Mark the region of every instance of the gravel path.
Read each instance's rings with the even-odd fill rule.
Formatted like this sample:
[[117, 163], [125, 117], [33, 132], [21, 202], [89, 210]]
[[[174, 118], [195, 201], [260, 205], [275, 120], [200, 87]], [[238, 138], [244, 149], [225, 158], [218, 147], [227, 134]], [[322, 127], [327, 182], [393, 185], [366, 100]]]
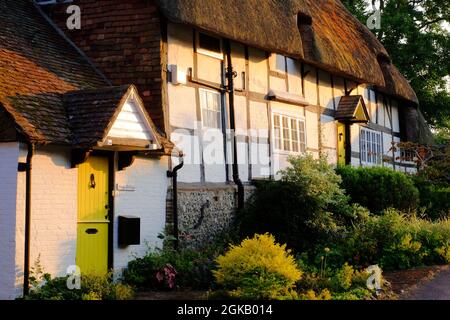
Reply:
[[450, 268], [442, 271], [437, 274], [436, 277], [431, 280], [420, 285], [414, 290], [405, 298], [408, 300], [450, 300]]

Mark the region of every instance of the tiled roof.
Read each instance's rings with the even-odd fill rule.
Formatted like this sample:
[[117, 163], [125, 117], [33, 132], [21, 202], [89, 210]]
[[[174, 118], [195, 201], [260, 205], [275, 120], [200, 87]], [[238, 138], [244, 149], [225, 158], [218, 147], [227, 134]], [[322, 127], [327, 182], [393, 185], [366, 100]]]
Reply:
[[[70, 127], [73, 134], [72, 146], [76, 147], [90, 147], [95, 145], [104, 138], [120, 111], [120, 107], [129, 96], [129, 93], [133, 90], [136, 94], [138, 89], [133, 85], [124, 85], [122, 86], [108, 87], [97, 89], [72, 91], [64, 94], [64, 103], [67, 111]], [[165, 149], [171, 149], [174, 145], [161, 136], [151, 118], [145, 113], [147, 121], [152, 128], [153, 133], [155, 134], [159, 144]]]
[[100, 89], [85, 90], [81, 90], [69, 92], [64, 95], [64, 100], [67, 111], [70, 127], [74, 137], [73, 142], [73, 146], [79, 146], [94, 145], [103, 138], [109, 125], [115, 114], [125, 95], [131, 86], [108, 87]]
[[354, 120], [356, 110], [360, 102], [362, 105], [365, 113], [367, 118], [368, 118], [367, 110], [362, 96], [360, 95], [353, 95], [351, 96], [343, 96], [340, 100], [338, 107], [336, 111], [335, 118], [337, 120]]
[[[134, 86], [130, 85], [111, 87], [102, 74], [98, 72], [88, 59], [57, 30], [30, 0], [17, 0], [15, 1], [0, 1], [0, 105], [13, 119], [19, 132], [29, 141], [42, 144], [56, 144], [87, 148], [95, 146], [102, 139], [118, 111], [122, 101]], [[174, 145], [159, 134], [149, 117], [148, 120], [165, 152], [169, 153]], [[2, 112], [0, 112], [0, 118], [5, 118]], [[6, 137], [0, 136], [0, 140]]]
[[62, 94], [71, 90], [84, 89], [107, 86], [107, 81], [102, 77], [82, 54], [74, 47], [50, 24], [30, 0], [17, 0], [15, 1], [0, 1], [0, 103], [13, 118], [20, 132], [29, 140], [39, 143], [70, 144], [72, 139], [63, 104]]

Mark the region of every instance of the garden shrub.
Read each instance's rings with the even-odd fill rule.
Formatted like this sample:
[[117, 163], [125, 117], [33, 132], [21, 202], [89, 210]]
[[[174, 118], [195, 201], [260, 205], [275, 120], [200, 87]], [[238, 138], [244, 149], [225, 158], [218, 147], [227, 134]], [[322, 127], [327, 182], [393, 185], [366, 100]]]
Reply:
[[183, 288], [186, 289], [209, 289], [213, 280], [213, 276], [211, 271], [215, 265], [214, 261], [225, 249], [225, 244], [212, 243], [200, 249], [184, 248], [177, 251], [167, 246], [163, 250], [157, 249], [149, 251], [145, 256], [136, 258], [128, 263], [128, 267], [124, 270], [123, 277], [125, 282], [134, 286], [139, 289], [162, 290], [167, 290]]
[[299, 291], [299, 298], [302, 300], [351, 300], [372, 299], [376, 291], [372, 291], [367, 288], [367, 280], [370, 274], [364, 270], [357, 270], [352, 266], [346, 263], [339, 268], [321, 265], [319, 269], [313, 265], [305, 261], [305, 254], [301, 254], [303, 256], [296, 261], [301, 267], [304, 272], [301, 280], [297, 282], [296, 286]]
[[[201, 247], [195, 249], [184, 246], [178, 250], [174, 250], [172, 241], [165, 241], [164, 249], [150, 249], [146, 255], [142, 257], [137, 257], [133, 260], [129, 262], [127, 267], [124, 271], [123, 276], [125, 281], [139, 289], [161, 290], [184, 289], [209, 289], [213, 283], [213, 275], [211, 270], [215, 267], [215, 260], [219, 255], [224, 253], [229, 244], [239, 243], [240, 242], [236, 229], [231, 227], [214, 237], [214, 239], [206, 243]], [[167, 240], [168, 236], [161, 234], [161, 238]], [[181, 243], [183, 246], [187, 243]]]
[[42, 276], [43, 283], [42, 284], [35, 280], [33, 282], [33, 286], [30, 291], [29, 295], [24, 298], [27, 300], [131, 300], [134, 296], [134, 291], [131, 286], [118, 282], [112, 281], [112, 274], [108, 274], [103, 276], [97, 275], [81, 275], [81, 289], [69, 289], [67, 285], [68, 276], [63, 277], [51, 278], [50, 275], [46, 274]]
[[214, 260], [218, 254], [204, 250], [184, 249], [177, 251], [166, 247], [164, 250], [155, 250], [150, 252], [143, 257], [137, 258], [129, 262], [127, 267], [124, 271], [123, 275], [125, 282], [134, 286], [140, 289], [165, 290], [179, 288], [208, 289], [213, 279], [211, 270], [214, 265]]
[[413, 211], [417, 209], [419, 205], [419, 192], [415, 186], [411, 177], [403, 173], [388, 168], [378, 167], [361, 167], [357, 168], [349, 166], [340, 166], [335, 170], [342, 178], [342, 186], [350, 197], [353, 203], [357, 203], [367, 208], [373, 213], [380, 213], [384, 210], [392, 207], [405, 212]]
[[420, 175], [414, 177], [414, 183], [416, 187], [419, 191], [420, 197], [420, 206], [425, 208], [427, 217], [436, 220], [440, 218], [446, 218], [450, 217], [450, 186], [440, 183], [436, 183], [425, 178], [421, 173]]
[[378, 263], [384, 269], [390, 270], [395, 269], [405, 269], [422, 265], [449, 263], [448, 248], [450, 244], [450, 220], [444, 219], [434, 222], [414, 216], [406, 215], [394, 209], [388, 209], [378, 216], [362, 215], [357, 219], [352, 227], [348, 229], [343, 240], [334, 244], [329, 260], [333, 266], [347, 261], [358, 266], [366, 266]]
[[275, 242], [275, 237], [269, 234], [255, 235], [252, 239], [247, 238], [239, 245], [234, 246], [232, 245], [227, 253], [217, 258], [218, 269], [214, 273], [216, 281], [227, 294], [229, 297], [243, 299], [279, 299], [292, 298], [295, 284], [301, 277], [301, 272], [297, 267], [294, 259], [289, 250], [286, 250], [286, 245], [280, 245]]
[[347, 215], [351, 212], [344, 192], [339, 185], [341, 180], [324, 158], [316, 160], [310, 155], [306, 156], [289, 158], [290, 167], [285, 170], [280, 171], [282, 181], [270, 181], [256, 183], [257, 189], [246, 205], [245, 209], [239, 214], [238, 219], [240, 233], [243, 238], [259, 233], [271, 232], [281, 243], [287, 243], [289, 247], [299, 252], [307, 250], [319, 243], [331, 241], [342, 233], [344, 226], [351, 217]]
[[355, 273], [355, 272], [354, 268], [346, 263], [345, 263], [342, 268], [337, 271], [333, 280], [334, 280], [334, 285], [340, 289], [347, 290], [352, 286], [352, 279]]
[[332, 298], [332, 296], [329, 290], [328, 289], [324, 289], [318, 293], [317, 293], [313, 290], [308, 290], [305, 292], [300, 294], [299, 297], [300, 300], [331, 300]]

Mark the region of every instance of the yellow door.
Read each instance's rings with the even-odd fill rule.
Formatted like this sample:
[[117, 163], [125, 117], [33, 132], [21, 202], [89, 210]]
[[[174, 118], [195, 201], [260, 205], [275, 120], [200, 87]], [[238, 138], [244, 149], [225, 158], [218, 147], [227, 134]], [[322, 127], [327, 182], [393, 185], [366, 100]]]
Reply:
[[78, 166], [78, 228], [77, 245], [76, 262], [83, 274], [103, 274], [107, 272], [108, 266], [108, 233], [109, 219], [108, 212], [109, 196], [108, 171], [109, 167], [107, 158], [93, 156], [88, 158], [86, 162]]
[[345, 124], [338, 122], [337, 127], [338, 147], [338, 165], [346, 165], [346, 152], [345, 147], [346, 143]]

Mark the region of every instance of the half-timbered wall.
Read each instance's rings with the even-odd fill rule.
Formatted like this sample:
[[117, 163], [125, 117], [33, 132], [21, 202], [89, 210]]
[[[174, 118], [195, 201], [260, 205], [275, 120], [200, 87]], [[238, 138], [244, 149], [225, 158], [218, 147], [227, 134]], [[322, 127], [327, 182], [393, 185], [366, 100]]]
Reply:
[[[377, 132], [380, 136], [382, 160], [378, 165], [389, 166], [404, 170], [403, 164], [394, 161], [399, 155], [391, 152], [392, 143], [400, 141], [399, 109], [397, 101], [368, 87], [281, 55], [270, 53], [233, 42], [231, 46], [233, 69], [235, 73], [235, 104], [239, 170], [240, 178], [245, 182], [255, 179], [276, 177], [278, 170], [286, 167], [288, 156], [295, 153], [277, 150], [274, 145], [274, 131], [273, 114], [279, 114], [303, 121], [305, 126], [306, 151], [315, 157], [326, 155], [330, 163], [337, 163], [337, 129], [334, 115], [341, 97], [347, 94], [364, 96], [371, 120], [369, 124], [355, 124], [351, 126], [352, 166], [373, 165], [362, 160], [360, 146], [360, 134], [363, 129]], [[202, 136], [202, 104], [201, 95], [204, 90], [216, 92], [220, 97], [222, 104], [223, 129], [229, 128], [228, 94], [218, 88], [226, 86], [224, 73], [226, 64], [225, 54], [213, 57], [196, 50], [198, 31], [186, 26], [169, 23], [168, 28], [168, 66], [176, 65], [179, 79], [175, 85], [169, 81], [168, 88], [168, 108], [171, 139], [185, 152], [185, 166], [180, 173], [180, 181], [192, 183], [232, 181], [231, 167], [221, 163], [212, 165], [206, 161], [213, 138]], [[269, 101], [267, 96], [270, 90], [292, 94], [306, 100], [304, 104]], [[230, 164], [232, 159], [232, 143], [227, 138], [224, 145], [220, 137], [214, 141], [219, 142], [214, 159], [226, 159]], [[183, 75], [191, 73], [192, 81]]]

